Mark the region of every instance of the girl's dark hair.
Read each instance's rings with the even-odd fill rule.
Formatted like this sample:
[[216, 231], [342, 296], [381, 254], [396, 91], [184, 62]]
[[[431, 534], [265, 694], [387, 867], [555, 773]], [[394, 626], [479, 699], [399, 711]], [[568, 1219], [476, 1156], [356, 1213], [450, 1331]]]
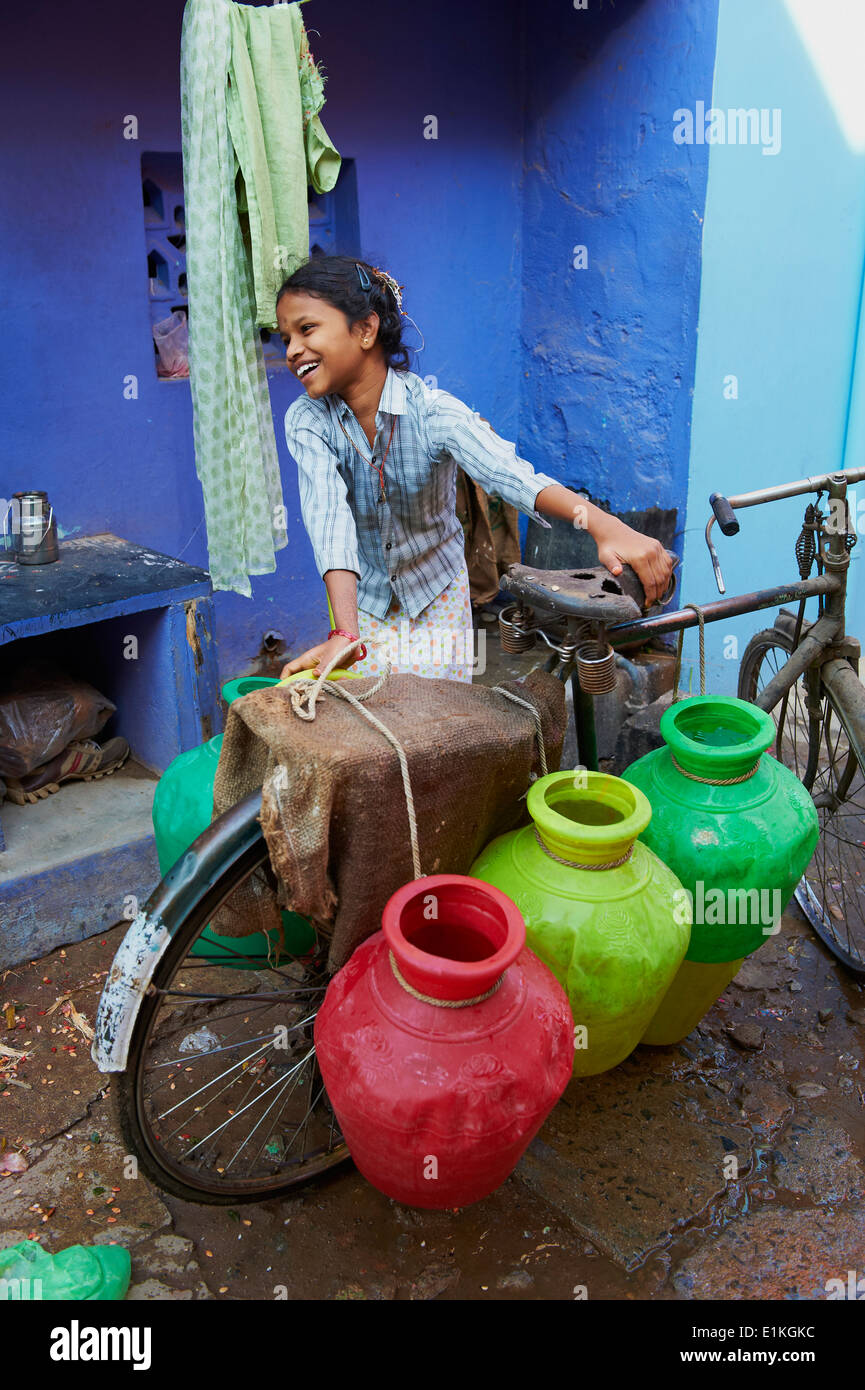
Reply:
[[[409, 349], [402, 341], [402, 315], [392, 290], [387, 284], [377, 278], [371, 265], [347, 256], [321, 255], [312, 257], [294, 271], [282, 285], [277, 296], [277, 303], [286, 292], [303, 292], [321, 298], [343, 312], [350, 328], [374, 310], [380, 320], [377, 338], [383, 349], [388, 365], [399, 371], [410, 371]], [[363, 289], [357, 268], [360, 264], [370, 282], [370, 289]]]

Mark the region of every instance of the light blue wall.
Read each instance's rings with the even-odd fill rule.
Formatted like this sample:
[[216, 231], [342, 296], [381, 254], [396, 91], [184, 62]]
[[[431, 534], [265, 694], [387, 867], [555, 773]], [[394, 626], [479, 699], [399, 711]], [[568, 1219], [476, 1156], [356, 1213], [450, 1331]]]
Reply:
[[[863, 145], [862, 11], [859, 5], [812, 7], [827, 57], [819, 59], [800, 34], [784, 0], [721, 0], [713, 104], [717, 108], [781, 108], [781, 147], [776, 155], [763, 155], [761, 145], [715, 144], [711, 146], [703, 242], [703, 262], [684, 574], [684, 599], [699, 602], [718, 598], [703, 535], [710, 492], [737, 493], [865, 461], [865, 427], [862, 397], [845, 450], [865, 251], [865, 152]], [[794, 499], [740, 512], [740, 535], [715, 540], [729, 595], [798, 578], [793, 548], [807, 499]], [[725, 660], [724, 639], [736, 636], [740, 656], [750, 635], [771, 623], [771, 611], [707, 627], [708, 686], [720, 692], [735, 693], [737, 664], [733, 643]], [[848, 630], [865, 638], [865, 590], [861, 538], [852, 571]], [[738, 378], [738, 399], [724, 399], [723, 382], [728, 373]], [[686, 637], [685, 651], [693, 660], [697, 650], [696, 630]], [[846, 32], [834, 33], [835, 16], [846, 7]], [[704, 94], [697, 86], [682, 106], [691, 106]], [[858, 77], [849, 59], [860, 53]], [[694, 660], [694, 692], [700, 689]], [[861, 374], [856, 391], [865, 398]], [[813, 619], [815, 600], [805, 612]]]

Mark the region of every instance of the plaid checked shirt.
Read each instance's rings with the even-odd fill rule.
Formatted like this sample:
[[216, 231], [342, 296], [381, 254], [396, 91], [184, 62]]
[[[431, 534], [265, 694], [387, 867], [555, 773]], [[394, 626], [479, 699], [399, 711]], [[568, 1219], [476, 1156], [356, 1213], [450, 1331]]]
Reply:
[[[532, 468], [468, 406], [447, 391], [428, 388], [418, 375], [389, 368], [375, 419], [376, 437], [373, 450], [350, 406], [334, 393], [313, 400], [304, 394], [292, 403], [285, 415], [285, 441], [297, 464], [302, 515], [320, 575], [331, 569], [353, 570], [358, 576], [358, 607], [381, 620], [386, 617], [394, 593], [406, 613], [413, 619], [448, 586], [464, 564], [464, 532], [455, 510], [457, 463], [485, 490], [548, 526], [534, 508], [538, 492], [559, 481]], [[378, 467], [389, 438], [394, 415], [396, 422], [384, 469], [385, 494], [382, 499]], [[361, 452], [361, 458], [339, 427], [338, 420]]]

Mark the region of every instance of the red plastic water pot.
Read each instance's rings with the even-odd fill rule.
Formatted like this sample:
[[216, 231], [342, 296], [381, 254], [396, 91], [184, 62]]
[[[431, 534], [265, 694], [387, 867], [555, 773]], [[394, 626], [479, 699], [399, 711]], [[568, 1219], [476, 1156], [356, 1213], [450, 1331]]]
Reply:
[[502, 891], [464, 875], [441, 874], [409, 882], [392, 895], [383, 911], [382, 930], [361, 945], [331, 982], [315, 1023], [316, 1051], [327, 1092], [358, 1170], [380, 1191], [406, 1205], [436, 1209], [461, 1207], [485, 1198], [505, 1180], [569, 1082], [574, 1052], [573, 1024], [566, 994], [546, 966], [525, 947], [525, 923], [514, 903]]

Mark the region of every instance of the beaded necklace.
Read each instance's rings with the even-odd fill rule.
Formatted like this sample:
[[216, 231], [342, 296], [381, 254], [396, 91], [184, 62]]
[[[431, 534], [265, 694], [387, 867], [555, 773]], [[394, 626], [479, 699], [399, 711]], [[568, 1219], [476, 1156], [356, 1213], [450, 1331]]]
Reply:
[[363, 460], [378, 470], [381, 490], [381, 501], [385, 502], [386, 496], [384, 482], [384, 464], [389, 451], [396, 422], [398, 416], [394, 415], [387, 446], [381, 460], [380, 464], [376, 465], [374, 461], [367, 458], [352, 440], [343, 426], [341, 420], [337, 417], [337, 422], [343, 433]]

